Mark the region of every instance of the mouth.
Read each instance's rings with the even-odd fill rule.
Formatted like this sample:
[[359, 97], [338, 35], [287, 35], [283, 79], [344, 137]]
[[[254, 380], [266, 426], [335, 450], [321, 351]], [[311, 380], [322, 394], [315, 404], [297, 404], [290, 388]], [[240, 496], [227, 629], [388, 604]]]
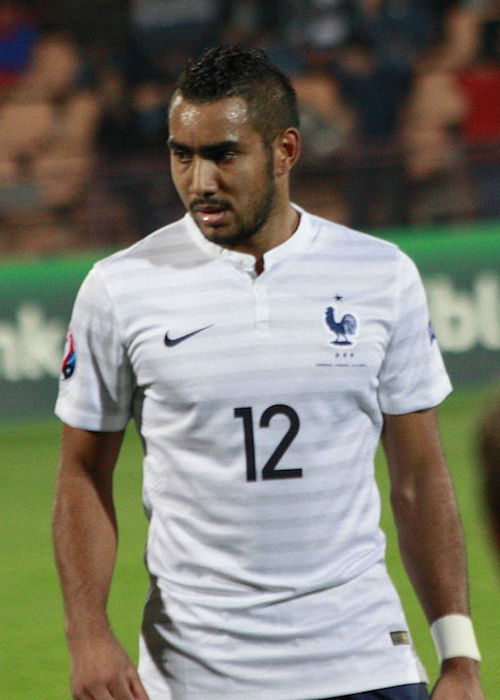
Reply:
[[227, 213], [229, 209], [228, 205], [224, 204], [193, 204], [190, 208], [191, 211], [196, 220], [207, 226], [217, 226], [223, 224]]

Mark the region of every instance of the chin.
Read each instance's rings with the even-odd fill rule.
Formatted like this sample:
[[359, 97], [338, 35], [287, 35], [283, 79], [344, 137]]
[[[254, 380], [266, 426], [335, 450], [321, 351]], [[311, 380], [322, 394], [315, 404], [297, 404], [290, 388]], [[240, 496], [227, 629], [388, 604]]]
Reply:
[[224, 245], [233, 247], [245, 242], [250, 237], [246, 235], [246, 232], [228, 230], [222, 226], [218, 228], [214, 227], [210, 227], [206, 229], [200, 227], [200, 229], [205, 238], [211, 242], [220, 245]]
[[231, 246], [238, 245], [239, 241], [237, 237], [227, 234], [226, 235], [216, 231], [212, 231], [214, 232], [204, 233], [206, 239], [215, 244], [223, 246]]
[[227, 238], [232, 238], [233, 234], [230, 232], [224, 232], [220, 226], [220, 228], [199, 226], [202, 233], [208, 240], [215, 242], [223, 241]]

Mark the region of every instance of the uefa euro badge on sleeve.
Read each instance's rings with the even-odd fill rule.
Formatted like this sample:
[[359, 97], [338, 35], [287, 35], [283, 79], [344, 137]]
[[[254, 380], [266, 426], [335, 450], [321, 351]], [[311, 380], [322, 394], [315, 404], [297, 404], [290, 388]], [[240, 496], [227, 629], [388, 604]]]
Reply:
[[76, 353], [74, 339], [72, 333], [68, 331], [64, 353], [64, 358], [62, 364], [62, 379], [69, 379], [73, 374], [75, 370], [76, 366]]

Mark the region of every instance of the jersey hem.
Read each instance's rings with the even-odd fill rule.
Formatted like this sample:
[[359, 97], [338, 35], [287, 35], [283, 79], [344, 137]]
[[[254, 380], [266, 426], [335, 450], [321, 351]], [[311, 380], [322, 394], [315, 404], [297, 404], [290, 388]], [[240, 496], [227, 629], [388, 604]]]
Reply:
[[358, 693], [367, 692], [395, 686], [419, 683], [428, 683], [428, 678], [422, 677], [416, 668], [413, 673], [408, 671], [390, 675], [385, 673], [380, 675], [368, 674], [361, 676], [358, 673], [355, 682], [344, 684], [336, 684], [335, 682], [318, 684], [310, 683], [301, 687], [295, 686], [282, 692], [274, 688], [256, 691], [243, 691], [239, 692], [233, 688], [226, 694], [219, 688], [215, 693], [205, 690], [201, 691], [185, 691], [185, 684], [179, 684], [182, 689], [174, 684], [161, 690], [157, 689], [148, 689], [147, 677], [142, 679], [151, 700], [222, 700], [267, 700], [271, 697], [275, 700], [304, 700], [330, 698]]
[[87, 414], [68, 410], [60, 407], [56, 404], [54, 412], [56, 416], [64, 423], [73, 428], [101, 432], [117, 432], [125, 429], [129, 421], [129, 418], [117, 417], [97, 417]]
[[436, 407], [448, 396], [452, 393], [453, 389], [447, 375], [443, 375], [440, 386], [434, 388], [433, 395], [428, 397], [427, 400], [413, 400], [403, 404], [398, 401], [385, 400], [380, 402], [380, 406], [383, 413], [389, 415], [402, 415], [404, 414]]

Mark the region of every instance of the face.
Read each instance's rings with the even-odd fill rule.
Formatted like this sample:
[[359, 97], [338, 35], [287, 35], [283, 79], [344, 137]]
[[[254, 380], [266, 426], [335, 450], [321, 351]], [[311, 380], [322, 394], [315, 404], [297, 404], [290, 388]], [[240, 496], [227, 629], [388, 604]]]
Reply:
[[276, 192], [273, 162], [273, 148], [265, 144], [250, 122], [245, 101], [239, 98], [226, 98], [210, 104], [193, 104], [179, 96], [175, 99], [170, 112], [170, 136], [169, 141], [172, 177], [180, 198], [203, 234], [207, 239], [220, 245], [235, 247], [250, 243], [254, 237], [263, 232], [275, 206]]

